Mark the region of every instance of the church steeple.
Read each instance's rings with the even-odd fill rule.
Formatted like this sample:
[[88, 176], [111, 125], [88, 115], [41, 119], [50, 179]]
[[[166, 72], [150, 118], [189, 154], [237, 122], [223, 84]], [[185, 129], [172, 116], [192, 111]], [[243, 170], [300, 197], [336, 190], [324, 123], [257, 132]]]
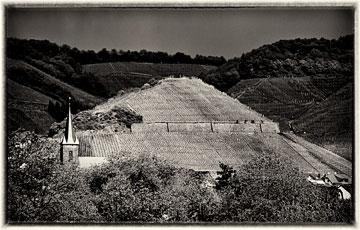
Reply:
[[78, 164], [79, 162], [78, 155], [80, 154], [78, 153], [79, 147], [79, 141], [76, 137], [75, 133], [73, 129], [72, 120], [71, 109], [71, 105], [70, 103], [71, 97], [69, 97], [69, 108], [68, 113], [65, 130], [63, 138], [61, 142], [61, 151], [60, 158], [61, 162], [66, 163], [73, 163]]
[[69, 105], [68, 114], [67, 118], [65, 131], [64, 136], [62, 142], [62, 144], [79, 144], [79, 142], [75, 135], [72, 124], [71, 106], [70, 99], [71, 101], [71, 97], [69, 97]]

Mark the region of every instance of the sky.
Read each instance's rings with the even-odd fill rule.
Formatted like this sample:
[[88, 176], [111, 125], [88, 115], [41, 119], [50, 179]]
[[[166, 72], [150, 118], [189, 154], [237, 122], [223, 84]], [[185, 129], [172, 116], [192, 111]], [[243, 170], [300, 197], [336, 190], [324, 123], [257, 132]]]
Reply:
[[161, 9], [151, 8], [146, 9], [92, 8], [43, 8], [39, 9], [27, 8], [9, 8], [6, 17], [6, 27], [7, 37], [13, 37], [31, 39], [46, 39], [59, 45], [66, 44], [81, 50], [93, 50], [97, 52], [103, 48], [121, 50], [139, 50], [144, 49], [152, 51], [163, 51], [172, 54], [182, 52], [193, 57], [197, 54], [217, 56], [223, 56], [227, 59], [239, 56], [263, 45], [272, 43], [282, 39], [309, 38], [320, 38], [335, 39], [354, 32], [353, 11], [348, 9], [309, 9], [294, 8], [290, 9], [262, 8], [241, 8], [173, 9], [165, 8]]

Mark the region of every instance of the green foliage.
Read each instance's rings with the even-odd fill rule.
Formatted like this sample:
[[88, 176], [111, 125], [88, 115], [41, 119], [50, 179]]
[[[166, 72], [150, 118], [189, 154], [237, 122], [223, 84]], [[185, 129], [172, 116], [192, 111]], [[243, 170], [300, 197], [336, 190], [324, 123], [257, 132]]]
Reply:
[[306, 180], [304, 175], [298, 171], [290, 160], [273, 153], [265, 153], [264, 151], [263, 155], [240, 168], [232, 178], [228, 186], [219, 191], [223, 204], [222, 210], [220, 211], [219, 218], [224, 221], [247, 222], [276, 222], [291, 223], [314, 222], [340, 222], [351, 223], [353, 220], [351, 201], [338, 200], [338, 190], [334, 188], [321, 187], [313, 185]]
[[[21, 59], [27, 56], [34, 59], [43, 60], [57, 56], [66, 61], [66, 63], [71, 65], [73, 69], [77, 72], [76, 62], [82, 65], [87, 64], [110, 62], [135, 62], [168, 63], [186, 63], [191, 64], [214, 65], [218, 66], [225, 63], [226, 61], [224, 57], [196, 55], [195, 59], [189, 55], [179, 52], [173, 55], [161, 51], [155, 52], [145, 50], [145, 49], [139, 51], [129, 51], [117, 50], [113, 49], [110, 51], [104, 48], [97, 52], [92, 50], [84, 51], [85, 50], [80, 51], [76, 48], [72, 48], [68, 45], [64, 45], [60, 47], [56, 44], [52, 43], [47, 40], [43, 40], [8, 38], [7, 41], [7, 45], [8, 49], [7, 56], [16, 59]], [[62, 63], [57, 67], [61, 68]]]
[[65, 222], [75, 222], [100, 221], [101, 219], [91, 201], [90, 196], [90, 192], [83, 178], [83, 172], [79, 170], [76, 166], [68, 166], [62, 165], [58, 162], [59, 144], [55, 141], [48, 138], [44, 138], [33, 133], [17, 131], [10, 135], [8, 141], [8, 149], [9, 149], [7, 161], [8, 178], [7, 195], [7, 220], [11, 222], [52, 222], [56, 221]]
[[216, 189], [220, 190], [221, 189], [228, 186], [230, 183], [233, 176], [236, 171], [231, 167], [222, 163], [220, 163], [221, 172], [217, 172], [218, 177], [216, 179]]
[[110, 163], [94, 170], [91, 178], [91, 184], [97, 184], [97, 199], [96, 204], [101, 215], [109, 222], [120, 222], [124, 221], [137, 222], [178, 222], [201, 221], [210, 221], [214, 218], [215, 208], [220, 204], [214, 201], [215, 198], [213, 193], [203, 185], [203, 176], [190, 170], [179, 169], [169, 165], [165, 162], [153, 157], [140, 156], [127, 159], [121, 158], [112, 159]]
[[[263, 46], [250, 52], [244, 54], [239, 58], [232, 59], [223, 65], [202, 75], [202, 79], [206, 82], [213, 85], [221, 91], [227, 91], [239, 81], [245, 79], [276, 77], [292, 77], [315, 76], [339, 76], [337, 75], [349, 76], [353, 75], [354, 52], [353, 45], [353, 35], [348, 35], [335, 40], [319, 39], [307, 39], [281, 40], [272, 44]], [[234, 75], [235, 71], [238, 73], [238, 76]]]

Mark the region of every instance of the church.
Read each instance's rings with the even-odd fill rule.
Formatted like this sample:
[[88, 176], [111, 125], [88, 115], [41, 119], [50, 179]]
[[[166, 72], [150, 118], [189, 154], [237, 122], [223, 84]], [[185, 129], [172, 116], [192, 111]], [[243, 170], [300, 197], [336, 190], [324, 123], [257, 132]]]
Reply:
[[61, 142], [61, 150], [60, 159], [62, 163], [74, 163], [78, 164], [79, 162], [79, 141], [75, 134], [72, 123], [71, 106], [71, 97], [69, 97], [69, 108], [67, 117], [65, 130], [64, 135]]
[[71, 97], [69, 97], [69, 103], [68, 114], [66, 120], [66, 125], [64, 135], [61, 140], [60, 157], [60, 161], [64, 164], [75, 164], [80, 166], [84, 168], [89, 167], [93, 165], [100, 164], [106, 162], [106, 159], [103, 157], [91, 157], [81, 156], [80, 152], [80, 144], [79, 139], [76, 135], [75, 130], [73, 127], [72, 117], [71, 110]]

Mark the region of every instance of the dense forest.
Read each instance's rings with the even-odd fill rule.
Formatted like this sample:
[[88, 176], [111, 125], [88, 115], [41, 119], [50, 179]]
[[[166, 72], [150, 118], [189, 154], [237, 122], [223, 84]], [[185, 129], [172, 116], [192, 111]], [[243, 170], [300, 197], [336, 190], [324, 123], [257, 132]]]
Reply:
[[[7, 57], [14, 59], [19, 59], [23, 60], [27, 57], [33, 59], [40, 60], [66, 68], [64, 64], [69, 64], [76, 73], [81, 73], [80, 65], [111, 62], [138, 62], [161, 63], [167, 63], [172, 64], [176, 63], [210, 65], [218, 66], [223, 64], [227, 61], [224, 57], [196, 55], [193, 59], [190, 55], [178, 52], [173, 55], [161, 51], [155, 52], [143, 49], [139, 51], [127, 51], [112, 49], [110, 51], [104, 48], [97, 52], [90, 50], [85, 51], [66, 45], [62, 45], [60, 46], [47, 40], [7, 38]], [[49, 61], [52, 57], [53, 59]]]
[[222, 91], [227, 91], [238, 82], [245, 79], [276, 77], [297, 77], [312, 76], [314, 77], [329, 76], [352, 77], [354, 72], [354, 35], [348, 35], [339, 38], [330, 40], [322, 38], [317, 40], [316, 38], [308, 39], [281, 40], [272, 44], [266, 45], [244, 54], [239, 58], [232, 59], [216, 69], [203, 74], [201, 77], [204, 81], [214, 86]]
[[344, 223], [353, 223], [353, 209], [351, 200], [339, 200], [337, 189], [333, 188], [316, 186], [308, 182], [291, 160], [272, 152], [263, 152], [262, 156], [237, 169], [221, 164], [222, 171], [218, 172], [219, 178], [214, 181], [208, 174], [175, 167], [153, 156], [141, 155], [136, 157], [128, 153], [120, 153], [106, 164], [86, 169], [79, 168], [74, 165], [66, 165], [58, 163], [59, 146], [55, 140], [24, 131], [17, 131], [10, 135], [8, 141], [9, 155], [8, 153], [7, 220], [11, 223], [44, 223], [48, 222], [69, 223], [145, 223], [267, 223], [322, 223], [327, 224], [335, 222]]

